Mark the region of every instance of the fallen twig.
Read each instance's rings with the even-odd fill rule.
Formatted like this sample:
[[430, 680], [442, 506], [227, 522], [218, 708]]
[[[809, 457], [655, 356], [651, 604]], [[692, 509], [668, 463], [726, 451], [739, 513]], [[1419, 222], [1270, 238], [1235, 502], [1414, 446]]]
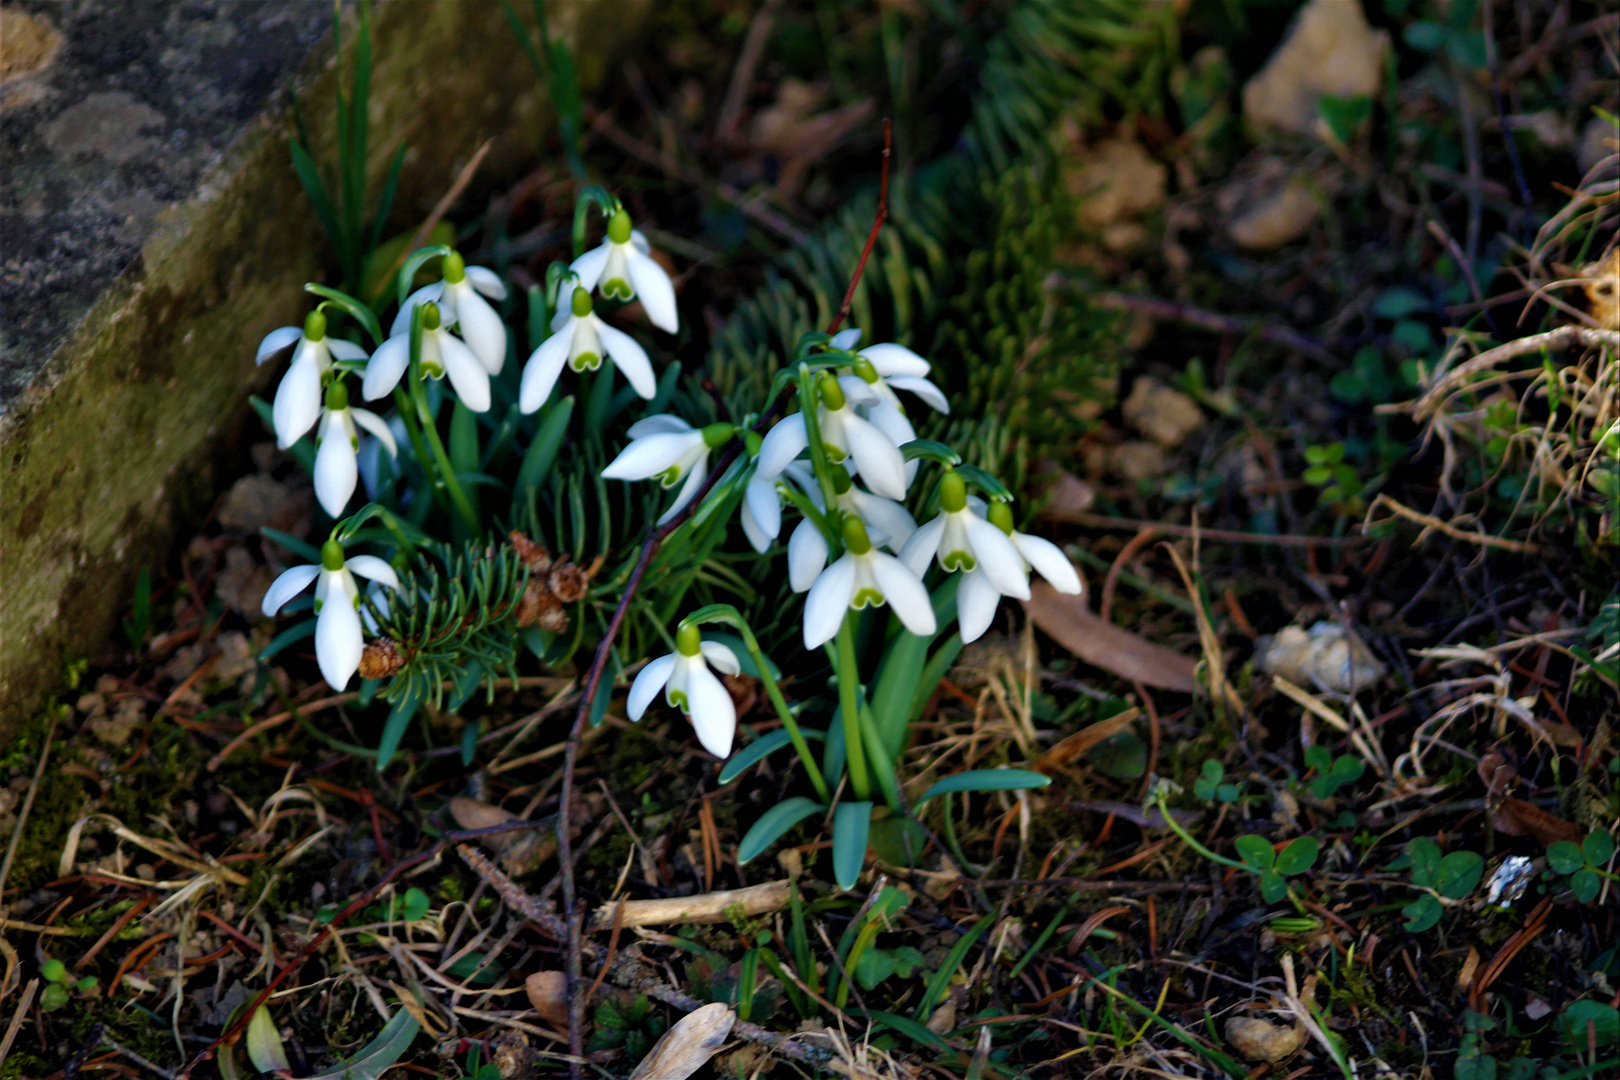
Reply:
[[1578, 345], [1593, 347], [1604, 346], [1620, 349], [1620, 331], [1595, 329], [1571, 325], [1523, 338], [1489, 349], [1448, 371], [1413, 404], [1410, 411], [1419, 419], [1423, 419], [1437, 411], [1442, 400], [1470, 376], [1515, 357], [1544, 350], [1555, 351]]
[[[1369, 508], [1366, 525], [1371, 523], [1372, 515], [1380, 505], [1386, 507], [1397, 515], [1424, 526], [1424, 533], [1433, 530], [1457, 540], [1524, 554], [1534, 554], [1538, 550], [1536, 546], [1527, 542], [1511, 540], [1482, 532], [1469, 532], [1434, 517], [1405, 506], [1388, 495], [1380, 494]], [[1418, 543], [1422, 542], [1425, 534], [1419, 534]]]

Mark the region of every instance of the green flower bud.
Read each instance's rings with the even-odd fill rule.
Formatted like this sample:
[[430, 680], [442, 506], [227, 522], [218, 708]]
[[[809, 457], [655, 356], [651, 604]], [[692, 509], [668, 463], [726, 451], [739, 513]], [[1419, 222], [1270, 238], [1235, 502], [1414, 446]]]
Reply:
[[818, 379], [818, 392], [821, 400], [829, 410], [836, 411], [843, 409], [846, 404], [846, 398], [835, 377], [827, 372], [822, 372]]
[[349, 406], [349, 398], [345, 384], [341, 378], [335, 378], [327, 387], [325, 393], [325, 409], [333, 411], [346, 410]]
[[443, 278], [446, 283], [455, 284], [464, 280], [466, 276], [464, 258], [457, 252], [453, 251], [443, 258]]
[[321, 309], [317, 308], [307, 315], [304, 324], [304, 337], [311, 342], [317, 342], [323, 340], [327, 331], [327, 318]]
[[608, 227], [608, 239], [615, 244], [623, 244], [630, 241], [632, 230], [632, 222], [629, 214], [621, 208], [611, 217]]
[[423, 309], [423, 327], [425, 331], [435, 331], [441, 328], [441, 315], [438, 307], [435, 303], [429, 302], [422, 305]]
[[710, 449], [717, 449], [725, 445], [732, 440], [736, 432], [735, 425], [725, 422], [708, 425], [700, 430], [705, 444]]
[[950, 513], [958, 513], [967, 507], [965, 483], [959, 473], [951, 469], [946, 471], [940, 482], [939, 488], [941, 510]]
[[997, 501], [991, 503], [987, 512], [987, 519], [1010, 536], [1014, 529], [1013, 516], [1009, 505], [1004, 502]]
[[591, 314], [593, 307], [589, 293], [580, 288], [576, 288], [572, 295], [571, 306], [574, 316], [582, 318]]
[[852, 487], [852, 479], [844, 468], [836, 468], [831, 470], [831, 485], [836, 495], [845, 495]]
[[845, 548], [854, 555], [863, 555], [869, 552], [872, 546], [864, 525], [859, 518], [852, 515], [845, 515], [842, 524], [842, 532]]
[[323, 569], [329, 571], [337, 571], [343, 569], [345, 564], [345, 553], [343, 547], [334, 540], [328, 540], [321, 546], [321, 560]]
[[698, 625], [683, 622], [678, 629], [676, 642], [677, 650], [682, 656], [695, 657], [701, 654], [701, 634]]

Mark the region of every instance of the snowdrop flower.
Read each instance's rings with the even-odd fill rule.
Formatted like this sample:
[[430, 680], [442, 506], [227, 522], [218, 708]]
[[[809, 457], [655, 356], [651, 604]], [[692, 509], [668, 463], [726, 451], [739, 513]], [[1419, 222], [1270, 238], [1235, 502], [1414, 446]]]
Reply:
[[332, 518], [340, 517], [353, 494], [358, 480], [357, 452], [359, 444], [358, 425], [372, 435], [396, 458], [398, 451], [391, 428], [381, 417], [366, 409], [350, 408], [348, 392], [342, 378], [337, 378], [328, 386], [325, 396], [325, 406], [317, 434], [317, 451], [314, 466], [314, 486], [318, 501]]
[[923, 636], [932, 635], [937, 627], [929, 595], [918, 576], [899, 559], [876, 550], [859, 518], [845, 517], [842, 527], [845, 553], [817, 576], [805, 601], [803, 641], [807, 649], [813, 649], [831, 640], [838, 632], [848, 610], [888, 604], [908, 631]]
[[[874, 495], [855, 486], [848, 473], [841, 469], [834, 469], [832, 479], [836, 507], [846, 515], [858, 518], [866, 529], [870, 542], [898, 554], [916, 530], [915, 521], [903, 505], [893, 500]], [[813, 520], [803, 519], [790, 538], [790, 586], [794, 592], [802, 592], [810, 588], [826, 561], [827, 550], [824, 538]]]
[[279, 448], [286, 449], [306, 433], [320, 419], [323, 378], [330, 369], [333, 357], [342, 360], [366, 360], [367, 354], [364, 349], [348, 341], [327, 336], [327, 317], [318, 307], [308, 315], [302, 328], [289, 326], [275, 329], [263, 339], [257, 351], [256, 363], [261, 364], [273, 354], [296, 342], [291, 363], [278, 388], [273, 405], [273, 426]]
[[604, 351], [642, 399], [651, 399], [656, 393], [656, 382], [646, 351], [631, 336], [607, 324], [594, 314], [589, 292], [582, 288], [574, 288], [569, 308], [562, 309], [553, 323], [554, 333], [531, 354], [523, 371], [519, 399], [522, 413], [534, 413], [548, 400], [565, 362], [575, 371], [600, 368]]
[[[445, 327], [438, 305], [434, 302], [424, 302], [421, 362], [423, 373], [436, 380], [447, 375], [460, 400], [475, 412], [488, 411], [491, 400], [489, 371], [469, 346]], [[404, 330], [394, 334], [380, 345], [367, 364], [362, 387], [363, 396], [367, 401], [379, 399], [391, 392], [409, 368], [410, 335], [408, 315]]]
[[[794, 482], [819, 512], [825, 509], [819, 485], [807, 463], [795, 461], [790, 463], [774, 474], [766, 472], [756, 461], [756, 467], [746, 486], [740, 521], [746, 538], [756, 551], [763, 554], [781, 533], [781, 496], [777, 483], [784, 478]], [[758, 439], [750, 432], [751, 438]]]
[[738, 659], [730, 648], [720, 643], [703, 641], [697, 625], [682, 624], [677, 634], [677, 651], [651, 661], [638, 674], [629, 691], [627, 709], [629, 719], [638, 722], [661, 688], [668, 704], [678, 708], [687, 716], [704, 748], [717, 757], [724, 758], [730, 754], [737, 721], [734, 703], [724, 684], [709, 669], [711, 665], [726, 675], [736, 675], [740, 670]]
[[882, 343], [860, 350], [858, 355], [866, 363], [856, 362], [854, 372], [868, 383], [883, 402], [899, 411], [904, 411], [894, 391], [902, 390], [911, 392], [936, 411], [947, 415], [950, 411], [949, 404], [943, 392], [926, 377], [930, 370], [929, 362], [908, 348], [894, 343]]
[[329, 540], [321, 547], [321, 565], [299, 565], [286, 570], [271, 584], [263, 599], [262, 610], [265, 617], [272, 617], [293, 597], [315, 581], [316, 653], [322, 675], [334, 690], [342, 692], [358, 668], [364, 647], [361, 618], [359, 613], [360, 595], [354, 574], [366, 577], [397, 591], [399, 582], [394, 570], [387, 562], [375, 556], [361, 555], [346, 559], [341, 544]]
[[[1046, 540], [1013, 530], [1011, 510], [1005, 503], [996, 502], [989, 507], [988, 518], [990, 523], [1008, 536], [1016, 550], [1027, 592], [1027, 576], [1032, 565], [1060, 592], [1075, 595], [1081, 592], [1081, 582], [1072, 564], [1057, 546]], [[965, 574], [960, 584], [957, 596], [959, 631], [963, 642], [974, 641], [990, 627], [1002, 595], [1016, 595], [1004, 592], [983, 565]]]
[[599, 247], [581, 256], [570, 266], [586, 293], [600, 285], [602, 297], [626, 300], [639, 297], [650, 321], [657, 327], [674, 334], [679, 325], [673, 284], [664, 268], [650, 256], [650, 245], [639, 231], [633, 230], [630, 216], [621, 208], [609, 221], [607, 237]]
[[[818, 379], [817, 419], [823, 445], [834, 464], [849, 461], [869, 489], [877, 495], [896, 500], [904, 499], [908, 484], [906, 463], [895, 439], [855, 411], [855, 404], [874, 404], [880, 400], [858, 376], [837, 378], [825, 373]], [[781, 421], [764, 437], [759, 467], [767, 472], [785, 467], [808, 445], [808, 435], [802, 411]]]
[[498, 375], [504, 365], [507, 347], [507, 329], [499, 315], [483, 297], [504, 300], [508, 292], [497, 273], [483, 267], [467, 266], [459, 253], [453, 251], [443, 258], [443, 278], [414, 292], [401, 307], [389, 331], [391, 337], [408, 332], [412, 310], [421, 304], [431, 302], [437, 305], [443, 326], [456, 326], [462, 337], [490, 375]]
[[965, 575], [959, 586], [957, 602], [960, 634], [964, 643], [976, 640], [989, 626], [1002, 595], [1024, 600], [1030, 599], [1027, 564], [1007, 533], [973, 511], [967, 498], [965, 485], [958, 473], [948, 470], [940, 483], [941, 512], [934, 520], [918, 529], [900, 553], [901, 560], [919, 577], [925, 573], [929, 560], [935, 557], [946, 572], [962, 571]]
[[687, 504], [704, 483], [710, 451], [726, 444], [736, 432], [732, 424], [719, 423], [697, 429], [678, 417], [660, 413], [639, 421], [628, 430], [632, 441], [602, 472], [603, 477], [630, 481], [657, 478], [666, 489], [686, 479], [674, 503], [657, 522], [663, 524]]

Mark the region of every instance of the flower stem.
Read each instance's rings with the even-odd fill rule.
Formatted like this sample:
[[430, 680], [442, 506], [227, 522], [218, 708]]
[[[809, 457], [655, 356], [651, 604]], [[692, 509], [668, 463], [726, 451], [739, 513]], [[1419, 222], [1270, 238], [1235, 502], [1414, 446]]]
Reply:
[[[414, 404], [421, 429], [431, 449], [435, 465], [440, 475], [437, 487], [443, 488], [474, 538], [481, 532], [477, 514], [460, 483], [436, 429], [436, 420], [428, 404], [421, 366], [421, 358], [424, 327], [424, 305], [418, 304], [412, 310], [409, 343], [409, 372], [410, 394]], [[413, 444], [419, 455], [419, 462], [427, 469], [426, 459], [420, 455], [421, 444], [413, 437]], [[401, 409], [402, 414], [409, 410]]]
[[1159, 809], [1167, 824], [1186, 844], [1203, 857], [1224, 866], [1256, 874], [1259, 868], [1218, 855], [1200, 843], [1175, 820], [1161, 791], [1157, 801]]
[[847, 612], [837, 635], [837, 645], [839, 693], [848, 770], [856, 799], [864, 801], [870, 799], [870, 783], [860, 722], [859, 694], [860, 690], [859, 672], [855, 654], [854, 629], [854, 611]]

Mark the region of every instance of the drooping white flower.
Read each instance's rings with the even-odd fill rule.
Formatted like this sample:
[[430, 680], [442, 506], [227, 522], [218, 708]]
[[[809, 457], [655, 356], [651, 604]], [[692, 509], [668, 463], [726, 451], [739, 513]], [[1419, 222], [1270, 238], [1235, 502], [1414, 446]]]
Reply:
[[[1044, 539], [1015, 531], [1010, 508], [1005, 503], [997, 502], [990, 505], [987, 516], [991, 524], [1007, 534], [1018, 554], [1026, 581], [1031, 566], [1037, 570], [1061, 593], [1077, 595], [1082, 591], [1082, 583], [1073, 565], [1057, 546]], [[980, 567], [964, 574], [957, 595], [959, 631], [963, 642], [975, 640], [990, 626], [1003, 593], [985, 568]]]
[[600, 285], [602, 297], [626, 300], [639, 297], [652, 325], [671, 333], [679, 331], [678, 315], [673, 284], [664, 268], [650, 256], [650, 245], [641, 233], [633, 229], [629, 214], [621, 209], [610, 218], [607, 237], [601, 245], [576, 259], [570, 267], [587, 293]]
[[817, 510], [824, 510], [824, 503], [819, 486], [809, 465], [802, 462], [791, 462], [776, 473], [767, 473], [759, 463], [756, 456], [755, 471], [747, 483], [740, 519], [745, 536], [756, 551], [763, 554], [779, 536], [782, 522], [781, 507], [782, 496], [778, 490], [778, 482], [786, 478], [796, 484]]
[[885, 403], [903, 412], [903, 408], [894, 391], [900, 390], [913, 393], [937, 412], [950, 414], [949, 404], [943, 392], [926, 377], [930, 370], [929, 362], [908, 348], [895, 343], [879, 343], [860, 350], [858, 355], [869, 363], [870, 371], [865, 370], [866, 365], [856, 364], [855, 371]]
[[[870, 542], [898, 554], [916, 530], [916, 524], [910, 513], [899, 502], [869, 493], [857, 487], [845, 469], [835, 468], [832, 473], [835, 507], [846, 515], [859, 519], [865, 528]], [[825, 541], [815, 523], [804, 518], [790, 537], [789, 552], [790, 585], [795, 592], [806, 591], [820, 573], [827, 555]]]
[[401, 307], [389, 331], [390, 338], [408, 332], [412, 310], [423, 303], [436, 303], [442, 326], [455, 328], [490, 375], [497, 375], [503, 369], [507, 348], [507, 328], [497, 312], [483, 297], [502, 301], [507, 295], [506, 286], [495, 272], [483, 267], [467, 266], [459, 253], [453, 251], [443, 259], [443, 279], [416, 290]]
[[[849, 461], [868, 488], [877, 495], [896, 500], [904, 500], [908, 484], [907, 465], [895, 439], [856, 411], [856, 404], [876, 404], [880, 399], [855, 375], [836, 378], [825, 372], [818, 380], [817, 422], [823, 445], [834, 464]], [[808, 446], [808, 435], [803, 412], [784, 418], [764, 436], [759, 467], [767, 472], [785, 467]]]
[[316, 438], [317, 446], [313, 479], [317, 500], [333, 519], [340, 517], [352, 496], [358, 481], [359, 428], [363, 428], [377, 439], [392, 457], [397, 457], [398, 449], [389, 426], [380, 416], [368, 410], [350, 407], [348, 393], [342, 378], [337, 378], [327, 387], [325, 405]]
[[657, 478], [666, 489], [686, 479], [674, 503], [660, 518], [658, 523], [663, 524], [685, 506], [701, 487], [706, 476], [710, 451], [725, 444], [735, 433], [734, 425], [722, 423], [696, 429], [679, 417], [660, 413], [639, 421], [628, 430], [632, 440], [602, 472], [603, 477], [630, 481]]
[[327, 318], [318, 308], [307, 316], [303, 327], [281, 327], [265, 336], [257, 351], [256, 364], [262, 364], [273, 354], [296, 342], [292, 360], [277, 390], [272, 409], [273, 426], [279, 448], [288, 448], [314, 426], [321, 414], [323, 378], [331, 368], [333, 358], [341, 360], [365, 360], [368, 354], [359, 345], [327, 335]]
[[[447, 375], [459, 399], [475, 412], [488, 411], [491, 401], [489, 371], [468, 345], [449, 331], [443, 322], [437, 303], [424, 302], [421, 360], [422, 373], [437, 380]], [[390, 337], [380, 345], [367, 364], [362, 386], [363, 397], [370, 402], [391, 393], [409, 368], [410, 335], [408, 318], [404, 330]]]
[[737, 722], [734, 702], [723, 683], [709, 670], [710, 665], [727, 675], [736, 675], [740, 670], [738, 659], [730, 648], [718, 642], [703, 641], [697, 626], [683, 623], [677, 634], [677, 651], [650, 661], [635, 678], [628, 695], [627, 712], [631, 721], [638, 721], [659, 691], [663, 690], [666, 701], [687, 715], [703, 747], [717, 757], [724, 758], [730, 754]]
[[316, 653], [322, 675], [334, 690], [342, 692], [358, 668], [364, 647], [362, 621], [359, 613], [360, 593], [354, 575], [359, 575], [397, 590], [400, 584], [394, 570], [387, 562], [375, 556], [361, 555], [345, 559], [342, 545], [330, 540], [321, 547], [321, 565], [299, 565], [286, 570], [271, 584], [263, 599], [262, 610], [266, 617], [272, 617], [289, 601], [315, 581]]
[[553, 321], [553, 333], [531, 354], [524, 368], [520, 389], [520, 408], [525, 414], [537, 411], [549, 397], [565, 363], [575, 371], [600, 368], [604, 351], [641, 398], [650, 399], [656, 394], [656, 382], [647, 352], [631, 336], [609, 325], [594, 313], [589, 293], [582, 288], [575, 288], [569, 303]]
[[805, 601], [803, 642], [808, 650], [818, 647], [836, 636], [848, 610], [888, 604], [908, 631], [923, 636], [933, 635], [937, 627], [929, 595], [920, 578], [899, 559], [875, 549], [858, 518], [845, 517], [843, 523], [844, 554], [819, 574]]
[[1026, 600], [1030, 598], [1027, 563], [1006, 532], [977, 514], [967, 499], [965, 485], [958, 473], [951, 469], [940, 481], [940, 514], [917, 530], [900, 553], [901, 560], [921, 578], [932, 558], [947, 572], [964, 572], [958, 594], [958, 612], [962, 641], [971, 642], [987, 629], [1001, 595]]

